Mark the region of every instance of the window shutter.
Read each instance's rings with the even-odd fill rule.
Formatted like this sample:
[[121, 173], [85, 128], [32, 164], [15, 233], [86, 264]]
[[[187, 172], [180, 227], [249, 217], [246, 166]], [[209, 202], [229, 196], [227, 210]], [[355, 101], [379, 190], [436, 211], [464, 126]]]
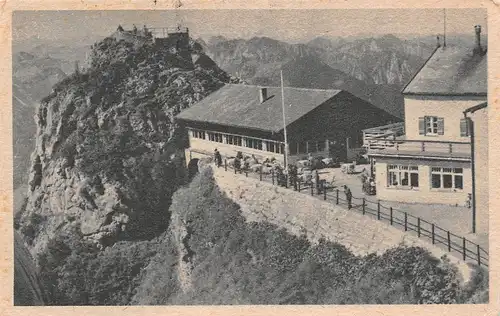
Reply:
[[438, 118], [437, 121], [437, 134], [440, 135], [444, 135], [444, 118]]
[[425, 135], [425, 118], [423, 117], [419, 117], [419, 135]]
[[460, 136], [464, 137], [469, 136], [468, 129], [467, 119], [463, 118], [460, 121]]

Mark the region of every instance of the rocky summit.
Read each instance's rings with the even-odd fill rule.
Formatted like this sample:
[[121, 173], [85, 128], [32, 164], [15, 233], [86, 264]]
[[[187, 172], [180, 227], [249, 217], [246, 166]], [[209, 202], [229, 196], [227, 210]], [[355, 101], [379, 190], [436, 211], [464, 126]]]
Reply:
[[183, 42], [153, 38], [149, 32], [129, 32], [119, 28], [117, 32], [91, 46], [87, 69], [79, 69], [55, 85], [51, 93], [41, 101], [36, 111], [36, 147], [32, 154], [27, 201], [18, 218], [17, 223], [33, 255], [41, 253], [55, 235], [78, 228], [83, 238], [96, 244], [101, 248], [123, 239], [131, 240], [151, 238], [166, 228], [169, 219], [168, 210], [171, 195], [184, 180], [183, 169], [175, 167], [184, 161], [181, 153], [176, 149], [183, 140], [173, 120], [175, 115], [226, 83], [239, 81], [222, 71], [204, 52], [201, 47], [187, 36]]

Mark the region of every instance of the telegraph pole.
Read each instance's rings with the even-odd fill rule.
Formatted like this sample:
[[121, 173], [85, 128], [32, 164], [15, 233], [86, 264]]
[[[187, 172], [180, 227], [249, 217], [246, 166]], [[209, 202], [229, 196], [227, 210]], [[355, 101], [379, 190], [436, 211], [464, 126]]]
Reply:
[[284, 143], [285, 141], [284, 147], [285, 151], [284, 155], [285, 159], [284, 158], [285, 168], [286, 173], [288, 170], [288, 149], [287, 132], [286, 127], [285, 108], [284, 91], [283, 74], [282, 70], [280, 71], [281, 80], [281, 84], [282, 104], [282, 112], [283, 118], [284, 138]]

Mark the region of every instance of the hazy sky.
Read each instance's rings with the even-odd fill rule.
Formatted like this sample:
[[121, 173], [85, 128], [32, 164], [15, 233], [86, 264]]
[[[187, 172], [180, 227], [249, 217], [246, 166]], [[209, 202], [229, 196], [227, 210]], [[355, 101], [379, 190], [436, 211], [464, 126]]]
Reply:
[[[394, 9], [372, 10], [364, 9], [362, 10], [207, 10], [117, 11], [15, 11], [13, 17], [13, 41], [36, 37], [42, 40], [89, 39], [99, 38], [113, 32], [119, 24], [129, 29], [134, 24], [141, 28], [145, 23], [148, 27], [172, 27], [179, 23], [190, 28], [191, 36], [195, 38], [216, 35], [222, 35], [229, 38], [249, 38], [253, 36], [266, 36], [291, 42], [305, 41], [318, 36], [326, 36], [375, 35], [391, 33], [396, 34], [409, 34], [434, 35], [443, 33], [443, 9]], [[482, 24], [484, 34], [487, 32], [487, 14], [485, 9], [446, 9], [447, 33], [473, 33], [473, 25]]]

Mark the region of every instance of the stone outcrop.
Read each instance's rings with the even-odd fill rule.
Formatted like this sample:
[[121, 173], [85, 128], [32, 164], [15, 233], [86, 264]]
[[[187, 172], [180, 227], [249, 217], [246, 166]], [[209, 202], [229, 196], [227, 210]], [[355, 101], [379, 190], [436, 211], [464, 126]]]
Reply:
[[184, 180], [182, 169], [176, 167], [183, 162], [182, 153], [176, 150], [183, 145], [183, 139], [174, 120], [175, 115], [226, 83], [234, 80], [206, 57], [200, 49], [196, 51], [197, 59], [205, 62], [194, 64], [192, 60], [171, 52], [169, 47], [155, 45], [151, 38], [128, 40], [115, 34], [93, 45], [89, 58], [90, 68], [74, 73], [55, 85], [51, 94], [42, 100], [36, 111], [35, 120], [37, 125], [35, 150], [32, 154], [27, 204], [20, 217], [20, 230], [34, 257], [44, 249], [51, 238], [72, 226], [77, 226], [85, 238], [103, 247], [123, 238], [130, 239], [149, 238], [165, 229], [169, 220], [168, 209], [171, 195]]

